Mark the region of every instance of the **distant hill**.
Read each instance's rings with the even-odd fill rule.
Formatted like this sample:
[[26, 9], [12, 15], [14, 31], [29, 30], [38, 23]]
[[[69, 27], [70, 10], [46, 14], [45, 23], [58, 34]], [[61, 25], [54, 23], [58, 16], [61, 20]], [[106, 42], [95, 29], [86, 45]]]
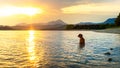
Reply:
[[117, 18], [109, 18], [103, 22], [99, 23], [91, 22], [82, 22], [75, 24], [78, 25], [94, 25], [98, 24], [96, 25], [101, 24], [115, 24], [115, 19]]
[[110, 18], [108, 19], [101, 24], [115, 24], [115, 22], [116, 18]]
[[67, 24], [61, 20], [59, 19], [60, 20], [52, 21], [51, 21], [46, 24], [44, 24], [44, 29], [49, 29], [47, 30], [51, 29], [55, 30], [58, 29], [56, 30], [61, 29], [59, 30], [64, 29], [65, 29], [65, 27]]
[[31, 23], [33, 24], [20, 23], [14, 26], [8, 27], [10, 26], [0, 26], [0, 29], [13, 29], [24, 30], [28, 30], [34, 28], [32, 29], [41, 30], [57, 30], [72, 29], [98, 29], [96, 28], [101, 29], [106, 28], [106, 24], [114, 24], [115, 23], [115, 19], [117, 18], [109, 18], [103, 22], [99, 23], [95, 22], [97, 23], [93, 22], [82, 22], [75, 24], [67, 24], [63, 21], [59, 19], [54, 21], [51, 21], [47, 23]]
[[81, 22], [77, 24], [75, 25], [94, 25], [96, 23], [90, 22]]
[[64, 29], [65, 29], [65, 25], [67, 25], [65, 22], [59, 19], [60, 20], [51, 21], [47, 23], [37, 23], [29, 24], [21, 23], [14, 26], [15, 29], [30, 29], [28, 28], [32, 25], [33, 28], [34, 26], [34, 29], [48, 29], [46, 30], [54, 29], [52, 30], [61, 29], [59, 30]]
[[51, 30], [60, 30], [65, 29], [65, 27], [67, 24], [63, 21], [59, 19], [60, 20], [51, 21], [47, 23], [41, 24], [42, 23], [37, 23], [37, 25], [35, 24], [33, 24], [36, 29], [40, 29]]
[[55, 21], [51, 21], [46, 24], [47, 25], [66, 25], [66, 23], [59, 19]]
[[6, 26], [0, 25], [0, 30], [14, 30], [12, 27], [8, 26]]
[[30, 24], [25, 23], [19, 23], [14, 26], [26, 26]]

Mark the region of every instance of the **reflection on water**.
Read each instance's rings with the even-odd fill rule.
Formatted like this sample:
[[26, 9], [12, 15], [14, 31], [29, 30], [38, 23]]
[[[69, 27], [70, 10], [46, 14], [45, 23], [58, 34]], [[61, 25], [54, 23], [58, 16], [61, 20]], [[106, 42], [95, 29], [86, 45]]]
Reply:
[[[21, 67], [20, 68], [58, 68], [119, 68], [120, 62], [120, 44], [119, 39], [120, 41], [120, 35], [118, 34], [100, 33], [98, 33], [90, 31], [37, 31], [31, 30], [29, 31], [0, 31], [0, 68], [10, 67], [12, 68], [16, 67], [15, 68]], [[76, 36], [80, 33], [82, 33], [84, 36], [86, 40], [86, 44], [84, 48], [81, 49], [79, 46], [79, 38]], [[110, 54], [112, 55], [106, 55], [104, 54], [108, 52], [112, 53]], [[112, 61], [110, 62], [107, 61], [109, 60], [107, 59], [112, 58]], [[109, 49], [112, 48], [112, 50]]]
[[30, 32], [29, 30], [29, 33], [28, 44], [29, 42], [28, 47], [29, 58], [31, 61], [35, 61], [36, 57], [35, 52], [35, 44], [34, 37], [35, 39], [34, 35], [34, 31], [32, 29]]
[[[28, 30], [28, 40], [27, 38], [28, 46], [28, 52], [29, 56], [28, 57], [30, 62], [30, 66], [31, 68], [35, 68], [38, 67], [39, 62], [42, 61], [44, 64], [43, 60], [44, 62], [44, 56], [43, 58], [44, 54], [44, 48], [41, 46], [37, 46], [35, 39], [36, 39], [35, 35], [35, 31], [34, 30], [30, 30], [29, 32]], [[38, 63], [38, 64], [37, 65], [37, 63]]]

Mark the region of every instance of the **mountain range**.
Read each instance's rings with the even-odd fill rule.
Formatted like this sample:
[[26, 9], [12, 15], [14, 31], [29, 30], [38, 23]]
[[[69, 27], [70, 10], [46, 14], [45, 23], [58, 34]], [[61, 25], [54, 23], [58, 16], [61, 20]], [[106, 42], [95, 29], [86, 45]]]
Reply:
[[114, 24], [115, 23], [115, 19], [117, 18], [109, 18], [103, 22], [81, 22], [75, 25], [89, 25], [102, 24]]
[[59, 18], [58, 20], [47, 22], [49, 23], [36, 23], [32, 24], [20, 23], [12, 27], [15, 29], [29, 29], [31, 26], [31, 24], [33, 28], [34, 26], [34, 29], [43, 29], [52, 30], [50, 29], [59, 30], [57, 29], [61, 30], [66, 28], [65, 27], [67, 24], [61, 20]]
[[115, 22], [116, 18], [110, 18], [105, 21], [101, 23], [103, 24], [115, 24]]
[[[36, 23], [32, 24], [20, 23], [14, 26], [13, 25], [13, 29], [29, 29], [31, 26], [35, 28], [33, 29], [42, 29], [53, 30], [51, 29], [56, 30], [61, 30], [65, 29], [67, 24], [63, 21], [59, 19], [58, 20], [47, 22], [49, 23]], [[82, 22], [75, 24], [72, 25], [93, 25], [106, 24], [112, 24], [116, 23], [114, 22], [116, 18], [109, 18], [103, 22], [96, 23], [94, 22]]]

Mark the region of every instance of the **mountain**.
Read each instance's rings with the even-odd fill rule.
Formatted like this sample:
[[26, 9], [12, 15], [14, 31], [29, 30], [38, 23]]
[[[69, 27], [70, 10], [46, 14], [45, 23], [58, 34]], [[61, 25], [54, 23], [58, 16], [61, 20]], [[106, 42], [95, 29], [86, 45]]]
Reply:
[[114, 24], [116, 19], [117, 18], [111, 18], [107, 19], [107, 20], [102, 23], [104, 24]]
[[116, 19], [117, 18], [109, 18], [103, 22], [99, 23], [91, 22], [81, 22], [75, 25], [90, 25], [103, 24], [114, 24]]
[[97, 23], [89, 22], [81, 22], [75, 25], [93, 25]]
[[47, 25], [66, 25], [66, 23], [59, 19], [55, 21], [51, 21], [46, 24]]
[[0, 30], [15, 30], [10, 26], [6, 26], [0, 25]]
[[29, 29], [31, 26], [31, 24], [33, 28], [36, 29], [44, 29], [51, 30], [49, 29], [53, 30], [51, 29], [55, 30], [59, 29], [60, 30], [65, 29], [65, 25], [68, 25], [66, 23], [59, 19], [60, 20], [51, 21], [47, 23], [37, 23], [29, 24], [21, 23], [14, 26], [14, 28], [19, 29]]
[[18, 26], [26, 26], [30, 24], [25, 23], [19, 23], [15, 25]]
[[43, 25], [42, 24], [43, 28], [41, 29], [46, 29], [51, 30], [49, 29], [54, 30], [60, 30], [65, 29], [65, 27], [67, 24], [61, 20], [59, 19], [60, 20], [51, 21]]

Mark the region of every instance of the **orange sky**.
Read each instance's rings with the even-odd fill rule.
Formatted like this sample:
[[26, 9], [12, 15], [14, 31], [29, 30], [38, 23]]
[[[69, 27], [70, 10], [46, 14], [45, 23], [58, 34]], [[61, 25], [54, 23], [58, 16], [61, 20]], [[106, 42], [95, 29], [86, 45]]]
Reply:
[[48, 22], [54, 20], [60, 19], [64, 21], [69, 24], [73, 23], [86, 22], [90, 21], [91, 22], [101, 22], [107, 19], [108, 18], [117, 17], [117, 16], [119, 13], [120, 9], [119, 5], [120, 1], [118, 0], [104, 0], [100, 1], [96, 0], [63, 0], [65, 1], [57, 0], [25, 0], [4, 0], [0, 1], [0, 25], [15, 25], [19, 23], [43, 23]]

